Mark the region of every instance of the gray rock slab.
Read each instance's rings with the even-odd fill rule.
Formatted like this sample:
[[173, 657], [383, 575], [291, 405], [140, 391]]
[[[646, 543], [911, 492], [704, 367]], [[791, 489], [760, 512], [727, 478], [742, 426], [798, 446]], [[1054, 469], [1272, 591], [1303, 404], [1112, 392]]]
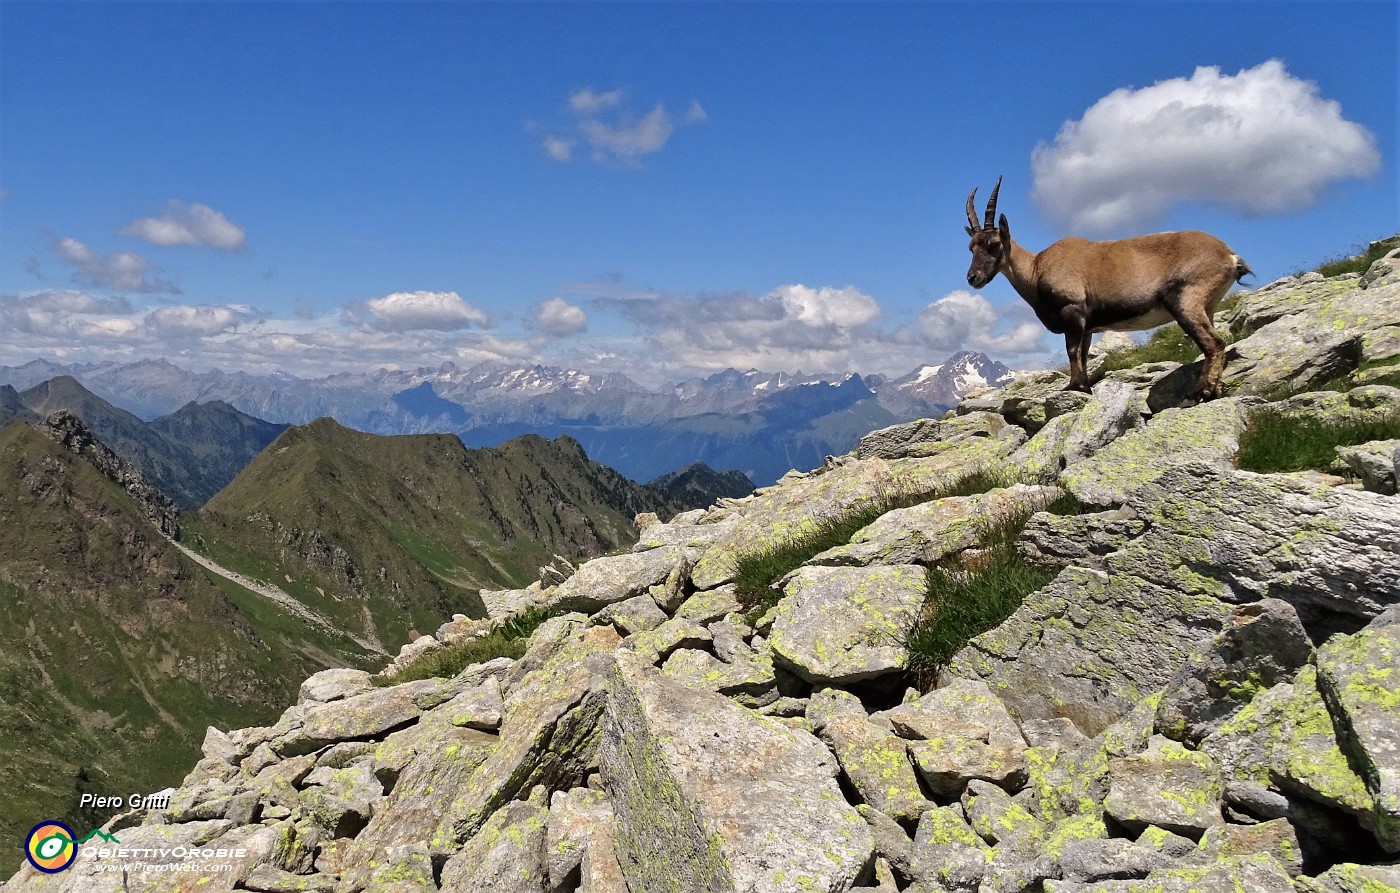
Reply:
[[808, 565], [849, 566], [921, 564], [930, 565], [948, 556], [979, 544], [985, 536], [988, 521], [1031, 513], [1053, 503], [1063, 492], [1057, 487], [1017, 485], [971, 496], [939, 499], [885, 513], [871, 524], [853, 534], [848, 544], [837, 546], [820, 553], [809, 561]]
[[591, 622], [595, 624], [611, 624], [617, 627], [626, 635], [648, 631], [657, 628], [669, 618], [650, 595], [639, 595], [610, 605], [593, 615]]
[[443, 815], [476, 770], [498, 746], [499, 740], [495, 735], [451, 725], [446, 704], [418, 726], [399, 734], [405, 739], [383, 748], [376, 758], [381, 773], [385, 768], [383, 761], [388, 758], [402, 762], [393, 773], [394, 784], [386, 802], [373, 813], [364, 829], [347, 848], [342, 857], [341, 874], [352, 886], [369, 884], [385, 849], [430, 842]]
[[298, 704], [325, 703], [343, 699], [366, 692], [372, 688], [370, 673], [362, 670], [346, 668], [334, 668], [315, 673], [303, 682], [299, 689]]
[[862, 437], [854, 453], [858, 459], [880, 458], [884, 459], [925, 458], [948, 450], [958, 443], [971, 438], [992, 438], [1000, 435], [1010, 426], [1006, 420], [996, 413], [981, 411], [942, 420], [925, 419], [899, 424], [875, 431]]
[[616, 852], [613, 809], [604, 792], [585, 788], [576, 788], [570, 791], [556, 791], [551, 798], [545, 849], [550, 889], [565, 889], [571, 876], [577, 870], [580, 890], [590, 893], [629, 893]]
[[1149, 825], [1197, 839], [1209, 828], [1223, 823], [1220, 774], [1217, 766], [1208, 754], [1188, 750], [1180, 744], [1159, 736], [1153, 739], [1148, 749], [1141, 754], [1111, 759], [1109, 763], [1109, 792], [1104, 804], [1107, 814], [1133, 833], [1139, 833]]
[[1337, 447], [1338, 458], [1355, 472], [1365, 488], [1370, 491], [1388, 495], [1397, 493], [1396, 456], [1400, 449], [1400, 439], [1373, 441], [1354, 446]]
[[1292, 605], [1279, 599], [1268, 598], [1234, 608], [1222, 632], [1213, 638], [1200, 653], [1191, 657], [1164, 689], [1157, 710], [1156, 727], [1163, 735], [1194, 745], [1219, 727], [1223, 720], [1247, 704], [1255, 694], [1282, 681], [1291, 680], [1298, 670], [1312, 659], [1314, 649]]
[[1101, 559], [1102, 572], [1069, 566], [1048, 586], [1030, 595], [1007, 622], [973, 640], [953, 657], [951, 669], [957, 676], [982, 676], [1022, 719], [1067, 716], [1088, 734], [1095, 734], [1162, 687], [1225, 626], [1233, 605], [1271, 597], [1291, 603], [1314, 641], [1337, 631], [1352, 631], [1400, 599], [1400, 525], [1396, 525], [1393, 498], [1291, 478], [1191, 465], [1170, 470], [1135, 494], [1127, 508], [1151, 525], [1139, 536]]
[[901, 671], [907, 654], [901, 642], [904, 631], [912, 624], [926, 597], [926, 573], [923, 567], [908, 565], [868, 567], [802, 567], [789, 580], [768, 640], [776, 662], [810, 682], [851, 683]]
[[865, 803], [899, 821], [915, 822], [924, 811], [935, 806], [925, 797], [910, 761], [905, 741], [880, 725], [864, 717], [848, 714], [833, 717], [824, 726], [820, 734], [837, 758], [846, 777]]
[[631, 893], [683, 890], [741, 890], [768, 893], [798, 889], [838, 893], [847, 889], [867, 870], [873, 857], [873, 843], [866, 822], [845, 801], [836, 783], [837, 762], [819, 740], [737, 706], [723, 696], [687, 689], [625, 652], [619, 653], [608, 683], [608, 707], [600, 755], [604, 787], [613, 803], [619, 858]]
[[564, 638], [559, 644], [550, 636], [533, 637], [530, 649], [540, 648], [549, 654], [542, 660], [534, 660], [529, 652], [516, 664], [534, 668], [509, 688], [498, 745], [456, 792], [443, 814], [431, 842], [435, 854], [450, 854], [475, 833], [492, 813], [522, 792], [546, 781], [556, 786], [580, 784], [595, 756], [597, 726], [602, 710], [601, 680], [620, 641], [611, 627], [587, 627], [581, 619], [563, 624]]
[[899, 496], [934, 493], [973, 472], [1001, 461], [1024, 442], [1025, 432], [1010, 426], [995, 437], [967, 438], [932, 457], [886, 460], [876, 458], [840, 464], [820, 474], [794, 479], [763, 491], [744, 507], [742, 518], [726, 535], [719, 537], [696, 563], [691, 575], [696, 589], [712, 589], [733, 579], [743, 558], [762, 553], [814, 532], [858, 509]]
[[1317, 652], [1317, 684], [1338, 729], [1341, 748], [1358, 771], [1376, 800], [1374, 830], [1382, 846], [1390, 853], [1400, 853], [1400, 624], [1372, 625], [1351, 636], [1334, 636]]
[[593, 613], [611, 604], [647, 593], [651, 586], [664, 583], [674, 567], [687, 559], [686, 552], [678, 547], [664, 546], [656, 549], [592, 559], [580, 566], [576, 573], [558, 587], [547, 602], [552, 608]]
[[492, 814], [478, 832], [465, 842], [459, 851], [447, 858], [442, 870], [441, 890], [447, 893], [545, 893], [549, 890], [545, 846], [548, 817], [547, 795], [544, 786], [536, 786], [527, 800], [519, 800], [506, 804]]
[[1066, 468], [1059, 476], [1059, 483], [1085, 504], [1107, 506], [1123, 504], [1132, 493], [1173, 467], [1194, 463], [1208, 463], [1220, 468], [1230, 468], [1239, 447], [1239, 438], [1245, 428], [1245, 416], [1237, 400], [1226, 398], [1189, 408], [1166, 410], [1152, 417], [1145, 427], [1129, 431], [1086, 458]]
[[773, 703], [779, 696], [774, 667], [766, 651], [732, 664], [722, 661], [707, 652], [695, 649], [677, 649], [667, 660], [662, 668], [664, 674], [693, 689], [714, 692], [731, 697], [744, 706], [757, 708]]

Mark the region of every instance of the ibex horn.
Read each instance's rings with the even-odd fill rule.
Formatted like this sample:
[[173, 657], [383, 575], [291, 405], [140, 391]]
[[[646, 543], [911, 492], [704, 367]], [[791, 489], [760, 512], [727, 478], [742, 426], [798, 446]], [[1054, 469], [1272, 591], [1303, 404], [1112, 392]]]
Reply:
[[976, 216], [974, 201], [977, 190], [975, 187], [970, 194], [967, 203], [966, 211], [970, 227], [974, 232], [979, 228]]
[[985, 214], [983, 229], [989, 230], [994, 228], [995, 213], [999, 188], [1003, 178], [999, 177], [997, 183], [992, 192]]

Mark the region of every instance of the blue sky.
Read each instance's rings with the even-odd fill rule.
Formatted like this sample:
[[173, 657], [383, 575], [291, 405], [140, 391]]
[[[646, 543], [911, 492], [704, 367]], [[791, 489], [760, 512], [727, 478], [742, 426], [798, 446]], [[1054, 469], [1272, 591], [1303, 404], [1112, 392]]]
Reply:
[[1021, 366], [1060, 361], [1059, 350], [1003, 279], [969, 293], [963, 203], [974, 185], [982, 201], [1002, 174], [1001, 206], [1018, 241], [1035, 251], [1068, 234], [1107, 238], [1168, 229], [1203, 228], [1224, 238], [1267, 281], [1397, 230], [1397, 8], [1394, 3], [929, 3], [913, 4], [3, 3], [0, 24], [0, 362], [166, 358], [190, 366], [308, 374], [500, 359], [621, 372], [651, 384], [724, 367], [900, 373], [968, 347]]

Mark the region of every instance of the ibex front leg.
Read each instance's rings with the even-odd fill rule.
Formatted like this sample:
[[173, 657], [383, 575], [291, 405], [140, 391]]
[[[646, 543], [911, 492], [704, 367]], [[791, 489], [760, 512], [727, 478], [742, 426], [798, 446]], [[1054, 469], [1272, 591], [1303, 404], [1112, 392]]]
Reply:
[[1066, 349], [1069, 361], [1069, 381], [1064, 390], [1090, 393], [1091, 389], [1086, 366], [1087, 362], [1088, 348], [1093, 335], [1081, 326], [1072, 326], [1065, 334]]

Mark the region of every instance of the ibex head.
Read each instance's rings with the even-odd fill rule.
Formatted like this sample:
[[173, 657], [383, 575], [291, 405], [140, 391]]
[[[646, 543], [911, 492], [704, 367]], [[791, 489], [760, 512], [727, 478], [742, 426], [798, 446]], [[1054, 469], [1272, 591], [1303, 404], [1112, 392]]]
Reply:
[[986, 208], [983, 222], [979, 227], [974, 206], [976, 191], [975, 187], [968, 198], [966, 209], [969, 224], [965, 229], [971, 238], [970, 249], [974, 258], [967, 274], [967, 282], [974, 288], [981, 288], [993, 279], [999, 271], [1003, 260], [1010, 253], [1011, 239], [1005, 215], [1001, 215], [998, 227], [992, 223], [996, 217], [997, 198], [1001, 181], [1000, 176]]

